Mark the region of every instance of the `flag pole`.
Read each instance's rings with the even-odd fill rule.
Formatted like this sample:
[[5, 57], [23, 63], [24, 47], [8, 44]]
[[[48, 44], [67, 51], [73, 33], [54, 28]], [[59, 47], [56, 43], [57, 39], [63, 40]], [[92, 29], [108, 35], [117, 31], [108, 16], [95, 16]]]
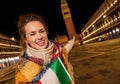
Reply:
[[71, 77], [67, 70], [66, 69], [60, 58], [58, 56], [58, 59], [66, 72], [68, 75], [72, 83], [73, 84], [74, 84], [74, 82]]

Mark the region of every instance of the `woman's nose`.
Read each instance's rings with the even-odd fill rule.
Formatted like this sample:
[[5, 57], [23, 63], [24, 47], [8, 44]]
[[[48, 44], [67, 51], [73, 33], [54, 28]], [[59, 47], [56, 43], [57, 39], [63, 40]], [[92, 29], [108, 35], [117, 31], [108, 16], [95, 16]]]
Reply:
[[37, 35], [38, 40], [39, 39], [43, 38], [42, 37], [42, 36], [39, 32]]

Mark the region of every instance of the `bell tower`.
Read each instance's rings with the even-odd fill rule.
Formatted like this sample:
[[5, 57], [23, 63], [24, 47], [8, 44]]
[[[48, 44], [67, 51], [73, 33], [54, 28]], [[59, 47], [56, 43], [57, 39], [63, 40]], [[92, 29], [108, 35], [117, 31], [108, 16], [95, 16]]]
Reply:
[[61, 0], [61, 9], [64, 21], [65, 21], [66, 28], [68, 33], [69, 39], [72, 39], [73, 36], [76, 36], [76, 32], [74, 26], [72, 19], [72, 17], [70, 11], [70, 10], [66, 1], [67, 0]]

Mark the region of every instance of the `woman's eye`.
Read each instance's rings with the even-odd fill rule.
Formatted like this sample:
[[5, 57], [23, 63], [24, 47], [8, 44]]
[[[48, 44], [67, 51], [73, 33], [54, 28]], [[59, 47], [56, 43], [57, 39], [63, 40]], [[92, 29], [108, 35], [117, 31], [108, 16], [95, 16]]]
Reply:
[[40, 30], [39, 33], [44, 33], [46, 31], [44, 30]]
[[32, 33], [29, 35], [32, 36], [36, 34]]

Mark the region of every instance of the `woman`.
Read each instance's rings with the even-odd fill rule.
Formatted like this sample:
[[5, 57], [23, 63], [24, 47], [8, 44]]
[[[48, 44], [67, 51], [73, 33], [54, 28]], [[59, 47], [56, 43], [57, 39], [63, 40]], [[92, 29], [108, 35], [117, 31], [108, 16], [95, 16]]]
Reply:
[[[40, 81], [41, 78], [47, 70], [50, 65], [51, 64], [58, 58], [60, 58], [65, 65], [70, 75], [72, 76], [70, 65], [68, 61], [68, 58], [67, 53], [71, 50], [74, 43], [75, 38], [74, 38], [68, 42], [64, 48], [61, 48], [58, 44], [54, 42], [49, 40], [48, 37], [48, 26], [42, 17], [36, 14], [25, 14], [27, 15], [23, 15], [19, 16], [19, 18], [17, 24], [19, 32], [21, 38], [20, 41], [22, 48], [23, 54], [22, 54], [19, 62], [18, 63], [18, 69], [16, 75], [16, 84], [23, 83], [30, 83], [41, 84]], [[47, 84], [49, 83], [44, 83]], [[54, 83], [57, 84], [59, 83]]]

